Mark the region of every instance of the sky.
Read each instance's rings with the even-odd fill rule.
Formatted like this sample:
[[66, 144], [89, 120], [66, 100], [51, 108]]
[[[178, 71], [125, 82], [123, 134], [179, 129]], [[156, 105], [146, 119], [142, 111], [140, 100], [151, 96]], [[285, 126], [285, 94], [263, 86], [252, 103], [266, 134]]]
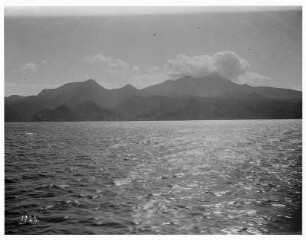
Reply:
[[104, 87], [109, 89], [122, 87], [129, 83], [138, 88], [142, 88], [168, 80], [185, 76], [202, 77], [212, 73], [216, 73], [238, 84], [248, 84], [254, 86], [268, 86], [302, 90], [302, 7], [160, 7], [99, 7], [6, 7], [4, 27], [5, 59], [5, 97], [15, 94], [25, 96], [38, 94], [42, 89], [55, 88], [66, 83], [94, 79]]

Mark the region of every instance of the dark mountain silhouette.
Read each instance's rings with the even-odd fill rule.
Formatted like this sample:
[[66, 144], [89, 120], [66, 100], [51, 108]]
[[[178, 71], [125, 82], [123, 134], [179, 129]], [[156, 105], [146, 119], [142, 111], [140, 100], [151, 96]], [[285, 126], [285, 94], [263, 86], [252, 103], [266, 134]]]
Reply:
[[146, 95], [155, 95], [171, 97], [189, 96], [206, 97], [216, 97], [221, 96], [226, 91], [233, 90], [241, 86], [230, 81], [216, 75], [212, 75], [204, 78], [197, 78], [199, 79], [188, 77], [180, 78], [175, 81], [169, 80], [160, 84], [148, 87], [141, 91]]
[[259, 118], [302, 118], [302, 92], [293, 90], [269, 87], [254, 87], [247, 85], [240, 85], [216, 75], [199, 78], [184, 77], [176, 80], [170, 80], [142, 89], [138, 89], [129, 84], [121, 88], [108, 90], [92, 79], [82, 82], [75, 82], [66, 84], [54, 89], [44, 89], [36, 96], [23, 97], [15, 95], [5, 98], [5, 121], [87, 121], [110, 120], [142, 120], [181, 119], [226, 119]]
[[106, 107], [113, 107], [124, 102], [129, 98], [133, 96], [137, 96], [141, 95], [141, 91], [136, 88], [130, 84], [126, 84], [123, 88], [109, 90], [110, 94], [109, 97], [109, 101]]
[[75, 82], [66, 84], [58, 88], [54, 89], [50, 89], [44, 90], [38, 94], [38, 98], [46, 103], [49, 107], [53, 108], [61, 104], [65, 104], [69, 107], [73, 107], [76, 105], [85, 101], [92, 101], [96, 103], [101, 106], [103, 106], [107, 104], [109, 97], [109, 91], [104, 88], [92, 79], [82, 82]]
[[12, 95], [10, 96], [5, 98], [5, 102], [8, 103], [12, 103], [16, 102], [25, 98], [25, 97], [17, 95]]
[[31, 121], [33, 114], [38, 111], [44, 109], [49, 109], [49, 108], [45, 102], [45, 101], [41, 100], [36, 96], [27, 96], [29, 97], [24, 97], [19, 99], [12, 102], [8, 101], [5, 97], [5, 121]]
[[70, 109], [65, 105], [64, 104], [62, 105], [53, 110], [43, 110], [36, 112], [33, 116], [32, 120], [35, 121], [70, 121], [74, 119], [74, 116]]
[[123, 88], [108, 90], [104, 88], [95, 81], [91, 79], [83, 82], [75, 82], [66, 84], [56, 89], [52, 89], [44, 90], [38, 94], [39, 98], [47, 103], [49, 107], [54, 107], [60, 104], [65, 104], [70, 107], [83, 102], [90, 101], [94, 102], [101, 107], [109, 108], [121, 103], [131, 96], [139, 95], [139, 90], [129, 84], [123, 87]]
[[86, 101], [75, 105], [72, 109], [63, 104], [56, 108], [52, 110], [41, 110], [35, 113], [32, 118], [32, 121], [88, 121], [105, 120], [116, 119], [116, 115], [109, 110], [108, 109], [104, 109], [100, 107], [94, 102]]
[[141, 90], [144, 95], [154, 95], [172, 97], [190, 96], [199, 97], [207, 97], [230, 98], [243, 98], [247, 97], [251, 94], [255, 93], [265, 98], [283, 100], [301, 100], [303, 94], [299, 91], [285, 89], [269, 87], [254, 87], [247, 85], [240, 85], [216, 75], [211, 75], [201, 78], [195, 78], [187, 77], [181, 78], [175, 81], [169, 80], [160, 84], [154, 85]]
[[280, 101], [276, 100], [262, 100], [258, 101], [253, 99], [244, 100], [240, 99], [232, 99], [212, 98], [200, 97], [174, 98], [155, 96], [149, 97], [135, 97], [131, 98], [125, 103], [114, 108], [114, 111], [124, 116], [124, 120], [167, 120], [210, 119], [271, 119], [294, 118], [302, 118], [302, 107], [301, 102]]
[[72, 110], [76, 118], [76, 120], [88, 121], [91, 120], [105, 120], [116, 119], [116, 116], [111, 110], [103, 108], [98, 105], [94, 102], [90, 101], [85, 101], [87, 102], [83, 102], [75, 106]]
[[234, 90], [225, 92], [223, 97], [227, 98], [230, 97], [237, 98], [241, 98], [253, 96], [254, 97], [256, 93], [257, 98], [258, 97], [260, 96], [267, 99], [282, 100], [301, 101], [302, 99], [302, 92], [294, 90], [288, 89], [277, 88], [269, 87], [253, 87], [246, 84]]

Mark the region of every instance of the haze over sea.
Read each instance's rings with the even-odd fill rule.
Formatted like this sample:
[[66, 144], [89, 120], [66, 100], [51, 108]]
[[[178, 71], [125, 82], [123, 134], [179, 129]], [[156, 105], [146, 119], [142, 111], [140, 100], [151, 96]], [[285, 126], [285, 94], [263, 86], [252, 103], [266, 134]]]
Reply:
[[[5, 123], [5, 234], [11, 234], [301, 234], [302, 139], [302, 120], [220, 120], [218, 121], [173, 121], [141, 122], [75, 122]], [[31, 224], [22, 220], [24, 216], [35, 216], [39, 220]]]

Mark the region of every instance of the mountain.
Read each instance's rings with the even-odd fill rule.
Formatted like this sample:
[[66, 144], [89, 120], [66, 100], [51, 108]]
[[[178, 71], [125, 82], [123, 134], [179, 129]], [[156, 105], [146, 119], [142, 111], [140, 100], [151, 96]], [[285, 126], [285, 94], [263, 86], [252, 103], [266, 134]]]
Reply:
[[34, 121], [91, 121], [106, 120], [115, 119], [116, 115], [109, 110], [99, 107], [96, 103], [87, 101], [74, 105], [74, 108], [69, 108], [64, 104], [52, 110], [40, 110], [34, 114], [31, 120]]
[[138, 94], [139, 90], [129, 84], [123, 87], [123, 88], [108, 90], [104, 88], [95, 81], [91, 79], [83, 82], [75, 82], [66, 84], [58, 88], [54, 89], [50, 89], [44, 90], [38, 94], [38, 98], [47, 103], [48, 107], [54, 107], [60, 104], [65, 104], [70, 107], [72, 107], [82, 102], [91, 101], [96, 103], [101, 107], [106, 108], [110, 108], [125, 101], [128, 97], [133, 96]]
[[302, 92], [294, 90], [288, 89], [277, 88], [269, 87], [253, 87], [246, 84], [244, 85], [243, 85], [239, 88], [234, 90], [225, 92], [223, 97], [227, 98], [231, 97], [236, 98], [241, 98], [250, 97], [251, 95], [255, 96], [255, 93], [257, 97], [260, 96], [263, 98], [269, 99], [280, 100], [301, 101], [302, 99]]
[[128, 84], [123, 87], [122, 88], [109, 90], [110, 95], [109, 96], [108, 104], [105, 106], [111, 108], [126, 101], [129, 98], [133, 96], [137, 96], [141, 95], [141, 91], [136, 88], [130, 84]]
[[186, 77], [178, 79], [175, 81], [169, 80], [160, 84], [148, 87], [141, 91], [146, 95], [155, 95], [171, 97], [189, 96], [206, 97], [217, 97], [221, 96], [224, 92], [236, 89], [240, 87], [240, 85], [234, 83], [228, 80], [223, 78], [216, 75], [213, 75], [202, 78], [196, 78]]
[[11, 95], [11, 96], [5, 98], [5, 102], [8, 103], [12, 103], [16, 102], [25, 98], [24, 96], [15, 95]]
[[74, 117], [73, 113], [71, 111], [65, 104], [61, 105], [55, 109], [53, 110], [42, 110], [35, 113], [32, 118], [33, 121], [70, 121], [75, 118]]
[[66, 84], [58, 88], [54, 89], [46, 89], [40, 92], [37, 96], [39, 100], [44, 101], [48, 107], [52, 108], [57, 106], [61, 104], [65, 104], [69, 107], [73, 107], [78, 104], [85, 101], [92, 101], [96, 103], [101, 106], [106, 106], [108, 101], [109, 95], [109, 91], [101, 86], [94, 80], [91, 79], [83, 82], [75, 82]]
[[75, 120], [82, 121], [89, 121], [94, 120], [92, 121], [104, 120], [108, 120], [115, 119], [118, 117], [111, 110], [104, 108], [100, 107], [99, 105], [94, 102], [90, 101], [85, 101], [75, 106], [72, 110], [75, 116]]
[[302, 118], [302, 103], [287, 101], [270, 100], [244, 99], [228, 99], [216, 98], [196, 97], [174, 98], [155, 96], [149, 97], [135, 97], [131, 98], [125, 103], [114, 108], [114, 111], [124, 116], [124, 120], [183, 120], [218, 119], [265, 119]]
[[302, 118], [302, 92], [293, 90], [269, 87], [254, 87], [247, 85], [240, 85], [217, 75], [211, 75], [201, 78], [184, 77], [176, 80], [170, 80], [142, 89], [138, 89], [129, 84], [121, 88], [115, 89], [106, 89], [92, 79], [82, 82], [75, 82], [66, 84], [54, 89], [44, 89], [36, 96], [23, 97], [14, 95], [5, 98], [5, 121], [87, 121], [110, 120], [133, 120], [188, 119], [224, 119], [259, 118]]
[[302, 92], [288, 89], [275, 88], [271, 87], [254, 87], [247, 85], [240, 85], [216, 75], [211, 75], [202, 78], [198, 78], [184, 77], [179, 79], [175, 81], [169, 80], [160, 84], [154, 85], [141, 90], [144, 95], [153, 95], [157, 96], [178, 97], [184, 96], [203, 97], [233, 98], [243, 99], [247, 97], [251, 94], [256, 94], [264, 98], [282, 100], [302, 100]]
[[31, 121], [32, 119], [33, 114], [38, 111], [44, 109], [49, 109], [48, 105], [42, 100], [38, 100], [40, 99], [36, 96], [30, 96], [26, 97], [23, 97], [18, 99], [16, 98], [13, 102], [9, 101], [8, 102], [6, 97], [5, 100], [5, 121]]

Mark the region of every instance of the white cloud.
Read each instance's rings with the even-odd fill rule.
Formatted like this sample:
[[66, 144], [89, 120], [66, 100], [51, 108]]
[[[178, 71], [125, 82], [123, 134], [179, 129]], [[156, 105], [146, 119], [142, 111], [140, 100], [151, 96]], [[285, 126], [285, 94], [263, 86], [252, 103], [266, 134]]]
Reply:
[[254, 72], [249, 71], [244, 74], [239, 76], [238, 77], [235, 81], [236, 83], [241, 84], [247, 84], [253, 86], [267, 86], [271, 80], [271, 78], [266, 76], [264, 76]]
[[173, 59], [168, 60], [165, 66], [165, 72], [171, 77], [177, 78], [181, 77], [188, 76], [199, 78], [206, 76], [210, 74], [215, 73], [225, 78], [233, 80], [237, 78], [239, 75], [244, 74], [248, 71], [249, 65], [246, 60], [242, 59], [234, 52], [227, 51], [225, 52], [216, 53], [212, 56], [206, 55], [196, 56], [192, 57], [180, 54]]
[[133, 67], [131, 71], [133, 74], [138, 75], [140, 72], [140, 67], [138, 66], [133, 66]]
[[100, 67], [101, 65], [105, 67], [109, 74], [119, 77], [124, 76], [129, 73], [130, 69], [131, 71], [129, 64], [128, 64], [123, 60], [119, 58], [114, 58], [102, 55], [103, 54], [98, 54], [96, 55], [87, 57], [85, 60], [85, 62], [92, 64], [98, 64]]
[[210, 56], [206, 55], [191, 57], [181, 54], [179, 55], [178, 55], [173, 59], [168, 60], [165, 65], [164, 68], [165, 72], [171, 77], [177, 78], [185, 76], [197, 77], [202, 77], [208, 75], [210, 71], [211, 73], [212, 68], [211, 64], [212, 60]]
[[141, 88], [161, 82], [167, 80], [168, 76], [161, 72], [157, 65], [147, 69], [141, 69], [138, 65], [131, 66], [123, 60], [119, 58], [115, 58], [103, 55], [104, 54], [98, 54], [93, 56], [89, 56], [85, 58], [84, 62], [98, 67], [101, 70], [117, 82], [112, 85], [118, 87], [122, 86], [128, 83], [130, 83], [136, 87]]
[[163, 70], [156, 66], [146, 69], [142, 69], [138, 66], [131, 66], [126, 62], [119, 58], [114, 58], [100, 54], [87, 57], [84, 62], [91, 65], [100, 71], [107, 74], [111, 79], [115, 80], [113, 84], [114, 86], [118, 87], [125, 84], [130, 83], [139, 88], [162, 82], [168, 79], [175, 79], [186, 76], [197, 78], [201, 78], [210, 74], [217, 74], [222, 77], [237, 83], [242, 84], [246, 83], [252, 85], [263, 85], [271, 78], [249, 71], [250, 67], [248, 62], [235, 53], [230, 51], [226, 51], [217, 53], [211, 56], [207, 55], [193, 56], [193, 57], [180, 54], [164, 63]]
[[222, 52], [214, 54], [212, 58], [213, 72], [214, 72], [225, 78], [233, 80], [237, 78], [239, 75], [244, 74], [248, 71], [250, 67], [247, 61], [238, 56], [237, 54], [233, 52], [228, 51], [226, 52]]
[[161, 70], [158, 68], [160, 67], [154, 66], [150, 68], [145, 71], [149, 74], [157, 74], [161, 73]]
[[156, 66], [153, 67], [142, 71], [139, 69], [138, 73], [136, 74], [131, 73], [128, 78], [130, 83], [136, 87], [141, 88], [143, 88], [151, 85], [160, 83], [170, 78]]
[[27, 63], [20, 67], [19, 69], [21, 73], [25, 74], [37, 72], [38, 68], [36, 64], [32, 62], [28, 62], [30, 63]]

